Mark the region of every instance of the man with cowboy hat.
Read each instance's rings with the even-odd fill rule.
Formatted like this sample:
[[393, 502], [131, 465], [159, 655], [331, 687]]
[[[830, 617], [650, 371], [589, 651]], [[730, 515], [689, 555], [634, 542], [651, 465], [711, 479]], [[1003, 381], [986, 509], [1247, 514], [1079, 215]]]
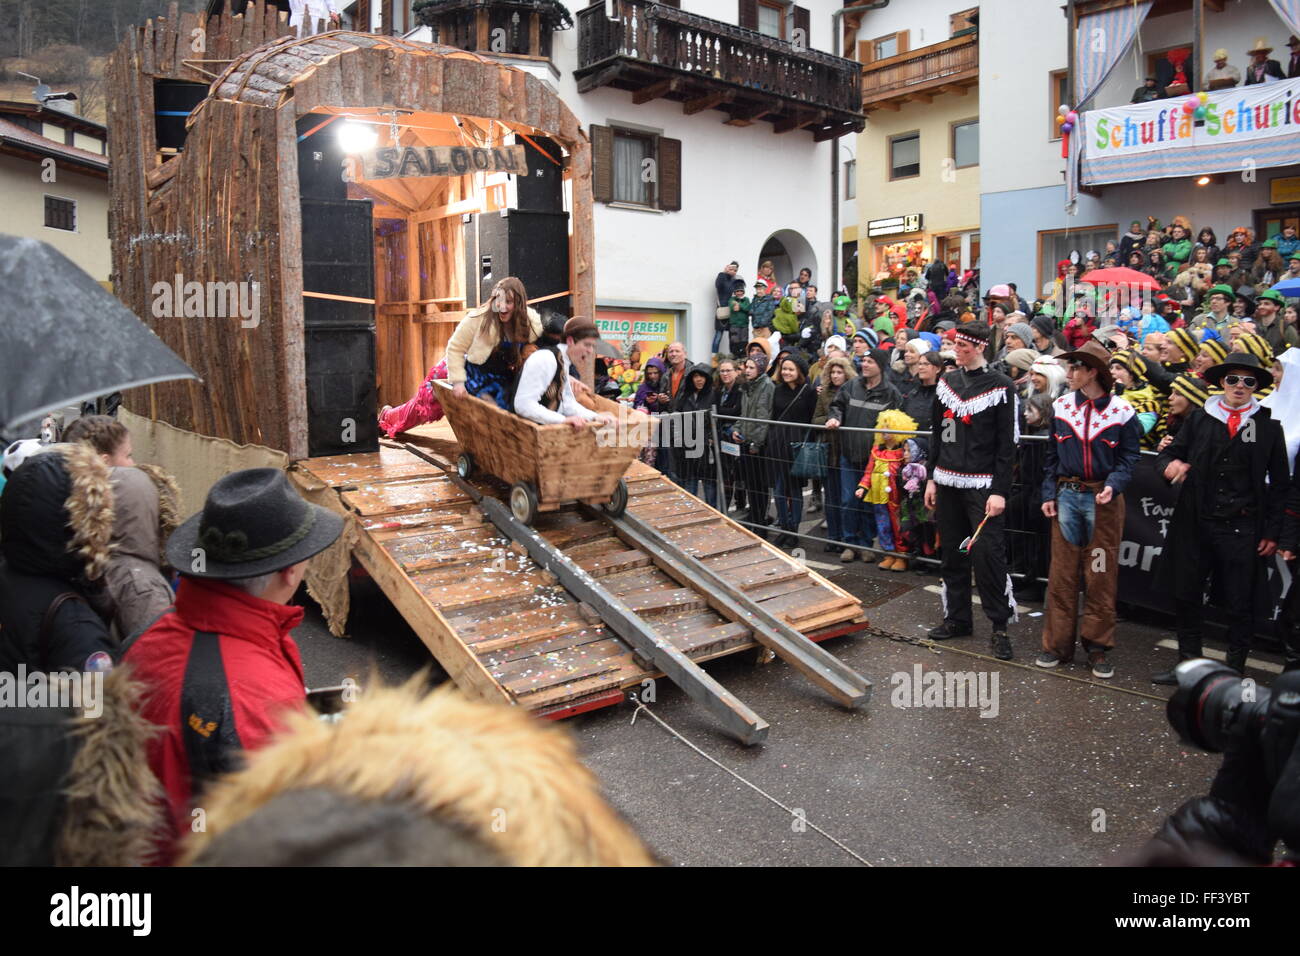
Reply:
[[1115, 645], [1115, 597], [1118, 578], [1118, 553], [1124, 521], [1124, 493], [1139, 459], [1140, 428], [1136, 411], [1124, 398], [1113, 395], [1112, 354], [1099, 342], [1089, 341], [1076, 351], [1058, 357], [1066, 367], [1070, 390], [1053, 402], [1052, 433], [1047, 442], [1042, 511], [1052, 521], [1050, 574], [1039, 667], [1052, 668], [1073, 658], [1080, 583], [1086, 592], [1079, 634], [1094, 677], [1113, 677], [1113, 667], [1105, 655]]
[[[1176, 609], [1179, 661], [1199, 657], [1202, 651], [1200, 627], [1207, 578], [1211, 580], [1228, 619], [1227, 665], [1242, 673], [1255, 631], [1255, 585], [1264, 572], [1262, 559], [1272, 558], [1281, 535], [1287, 488], [1290, 478], [1282, 427], [1252, 394], [1272, 384], [1273, 375], [1253, 354], [1231, 352], [1223, 362], [1205, 371], [1204, 379], [1223, 393], [1208, 396], [1202, 408], [1192, 411], [1171, 443], [1157, 457], [1156, 471], [1180, 489], [1157, 571], [1157, 587], [1171, 595]], [[1152, 677], [1154, 683], [1175, 684], [1173, 668]]]
[[305, 685], [300, 653], [290, 633], [303, 619], [303, 608], [290, 605], [310, 558], [334, 543], [343, 529], [341, 516], [307, 502], [291, 487], [283, 471], [272, 467], [236, 471], [218, 480], [209, 492], [202, 511], [181, 525], [167, 540], [167, 561], [182, 573], [174, 607], [125, 646], [125, 659], [148, 690], [140, 712], [145, 719], [165, 729], [149, 746], [149, 763], [167, 793], [172, 828], [159, 837], [160, 862], [168, 862], [179, 834], [189, 831], [193, 800], [212, 777], [237, 766], [240, 752], [260, 748], [279, 727], [282, 713], [305, 706]]
[[1268, 57], [1274, 48], [1267, 45], [1267, 41], [1261, 37], [1256, 40], [1252, 48], [1247, 51], [1253, 60], [1246, 70], [1245, 85], [1249, 85], [1276, 82], [1285, 78], [1279, 62]]
[[1212, 57], [1214, 65], [1205, 75], [1205, 89], [1210, 90], [1224, 89], [1237, 86], [1241, 81], [1240, 71], [1227, 63], [1228, 53], [1226, 49], [1220, 48], [1214, 51]]
[[1300, 39], [1292, 34], [1287, 41], [1287, 45], [1290, 50], [1290, 56], [1286, 72], [1286, 78], [1293, 78], [1300, 77]]
[[932, 415], [931, 474], [924, 495], [925, 507], [935, 511], [942, 543], [941, 579], [944, 623], [929, 632], [930, 639], [941, 640], [972, 635], [971, 574], [973, 564], [983, 611], [992, 625], [992, 649], [997, 658], [1010, 661], [1014, 653], [1005, 627], [1016, 616], [1012, 582], [1007, 572], [1004, 533], [1004, 513], [1011, 486], [1016, 449], [1018, 408], [1014, 384], [1004, 375], [989, 369], [985, 353], [991, 334], [987, 326], [972, 322], [956, 329], [954, 343], [958, 368], [947, 373], [937, 385]]

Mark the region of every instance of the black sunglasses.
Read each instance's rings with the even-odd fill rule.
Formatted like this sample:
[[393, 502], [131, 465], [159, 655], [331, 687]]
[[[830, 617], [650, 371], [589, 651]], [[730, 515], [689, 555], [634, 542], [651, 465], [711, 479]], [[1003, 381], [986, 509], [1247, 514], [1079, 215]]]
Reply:
[[1241, 385], [1248, 388], [1254, 388], [1258, 382], [1255, 377], [1246, 375], [1226, 374], [1223, 377], [1223, 382], [1229, 386]]

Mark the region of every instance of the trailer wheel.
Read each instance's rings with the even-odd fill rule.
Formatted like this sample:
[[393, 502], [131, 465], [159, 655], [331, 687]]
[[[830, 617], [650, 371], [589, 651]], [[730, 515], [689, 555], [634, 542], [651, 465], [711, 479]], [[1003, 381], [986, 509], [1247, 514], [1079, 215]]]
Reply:
[[456, 466], [458, 476], [463, 479], [468, 479], [472, 474], [474, 470], [474, 461], [471, 455], [467, 452], [461, 452], [458, 457]]
[[620, 478], [617, 485], [608, 502], [601, 505], [603, 510], [612, 517], [617, 518], [623, 515], [627, 508], [629, 497], [627, 485], [624, 479]]
[[538, 501], [536, 493], [531, 485], [526, 482], [517, 482], [512, 486], [509, 500], [512, 514], [517, 520], [526, 525], [531, 525], [536, 517], [538, 509]]

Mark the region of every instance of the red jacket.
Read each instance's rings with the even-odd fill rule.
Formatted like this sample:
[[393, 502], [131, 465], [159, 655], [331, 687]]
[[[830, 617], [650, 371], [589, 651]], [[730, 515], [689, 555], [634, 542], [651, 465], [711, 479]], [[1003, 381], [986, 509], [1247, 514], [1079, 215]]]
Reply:
[[[221, 581], [182, 577], [174, 607], [131, 644], [125, 655], [139, 680], [149, 689], [142, 707], [143, 717], [166, 729], [149, 744], [149, 764], [164, 787], [175, 828], [159, 840], [160, 862], [171, 863], [178, 837], [192, 828], [191, 795], [206, 778], [237, 767], [240, 751], [258, 749], [280, 726], [281, 714], [305, 706], [305, 684], [299, 651], [289, 632], [303, 619], [303, 609], [262, 600]], [[216, 636], [201, 636], [195, 632], [211, 632]]]

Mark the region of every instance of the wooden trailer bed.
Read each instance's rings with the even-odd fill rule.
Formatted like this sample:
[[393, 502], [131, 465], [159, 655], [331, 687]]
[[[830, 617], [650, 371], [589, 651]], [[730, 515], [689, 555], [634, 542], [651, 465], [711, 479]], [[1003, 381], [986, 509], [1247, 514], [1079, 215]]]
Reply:
[[[384, 446], [379, 453], [301, 460], [291, 472], [306, 487], [330, 486], [358, 529], [353, 552], [455, 682], [470, 693], [519, 705], [546, 716], [564, 716], [621, 701], [628, 690], [659, 674], [603, 623], [595, 609], [580, 603], [490, 524], [446, 472], [397, 446]], [[696, 558], [776, 616], [816, 641], [857, 631], [867, 624], [860, 601], [637, 461], [625, 473], [631, 497], [627, 511], [660, 529], [678, 555]], [[759, 647], [751, 630], [705, 589], [685, 587], [657, 565], [651, 555], [621, 539], [610, 524], [573, 506], [538, 516], [534, 528], [691, 659], [702, 661]], [[407, 436], [447, 461], [454, 461], [460, 449], [445, 422]], [[471, 480], [480, 491], [504, 497], [504, 487], [487, 477]]]

